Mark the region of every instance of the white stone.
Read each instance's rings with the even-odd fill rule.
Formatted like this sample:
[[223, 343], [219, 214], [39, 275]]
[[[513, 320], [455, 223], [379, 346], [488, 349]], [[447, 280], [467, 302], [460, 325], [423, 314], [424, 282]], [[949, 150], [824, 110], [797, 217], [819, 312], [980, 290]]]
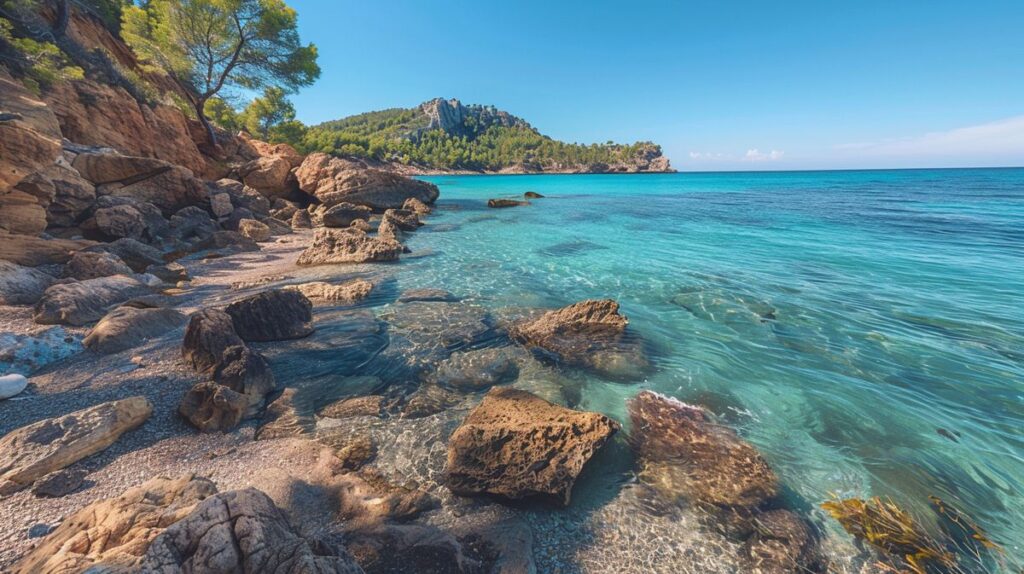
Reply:
[[11, 374], [0, 377], [0, 400], [11, 398], [21, 393], [27, 387], [28, 381], [25, 376], [18, 374]]

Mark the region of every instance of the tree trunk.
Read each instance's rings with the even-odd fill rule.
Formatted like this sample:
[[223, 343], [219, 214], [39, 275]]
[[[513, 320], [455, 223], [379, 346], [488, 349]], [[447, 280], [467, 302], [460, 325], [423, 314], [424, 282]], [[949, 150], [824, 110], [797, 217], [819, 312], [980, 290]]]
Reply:
[[205, 115], [205, 100], [199, 99], [198, 98], [194, 100], [194, 105], [198, 119], [206, 131], [208, 142], [213, 149], [217, 149], [219, 146], [215, 130]]

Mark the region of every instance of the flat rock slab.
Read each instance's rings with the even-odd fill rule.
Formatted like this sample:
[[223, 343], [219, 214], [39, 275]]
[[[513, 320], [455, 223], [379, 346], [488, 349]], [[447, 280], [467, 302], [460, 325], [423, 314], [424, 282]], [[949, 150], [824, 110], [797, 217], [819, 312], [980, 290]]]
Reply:
[[35, 307], [34, 322], [41, 324], [63, 324], [79, 326], [97, 321], [105, 315], [108, 308], [133, 298], [151, 294], [149, 287], [132, 277], [119, 275], [93, 279], [72, 283], [54, 285], [47, 289]]
[[132, 348], [141, 344], [150, 338], [157, 337], [182, 326], [186, 320], [185, 315], [173, 309], [153, 308], [139, 308], [123, 306], [110, 312], [88, 332], [83, 342], [86, 347], [96, 352], [106, 354], [113, 353]]
[[403, 251], [403, 247], [398, 241], [389, 238], [368, 236], [364, 231], [354, 228], [337, 229], [333, 228], [321, 228], [316, 230], [311, 244], [298, 258], [297, 265], [308, 266], [327, 264], [380, 262], [397, 260]]
[[0, 496], [7, 495], [28, 486], [37, 479], [105, 449], [116, 441], [122, 434], [139, 426], [149, 418], [154, 407], [143, 397], [132, 397], [127, 399], [104, 403], [56, 418], [43, 420], [12, 431], [0, 440]]
[[446, 290], [433, 288], [423, 288], [421, 289], [411, 289], [403, 291], [396, 301], [401, 302], [430, 301], [437, 302], [456, 302], [460, 299]]
[[551, 499], [562, 505], [569, 505], [573, 484], [586, 463], [620, 427], [616, 422], [598, 413], [576, 411], [555, 405], [525, 391], [503, 388], [496, 388], [491, 390], [449, 439], [446, 478], [446, 484], [455, 494], [466, 495], [490, 494], [516, 499], [538, 496]]
[[34, 304], [40, 299], [47, 288], [55, 281], [54, 277], [32, 268], [23, 266], [0, 259], [0, 305], [29, 305]]

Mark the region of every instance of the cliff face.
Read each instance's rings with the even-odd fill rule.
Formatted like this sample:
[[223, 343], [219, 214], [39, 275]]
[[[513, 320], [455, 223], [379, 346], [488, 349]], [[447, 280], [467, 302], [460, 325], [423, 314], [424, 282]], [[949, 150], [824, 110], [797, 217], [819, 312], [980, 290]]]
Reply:
[[531, 128], [527, 122], [507, 112], [499, 110], [493, 106], [487, 106], [475, 105], [465, 106], [457, 99], [446, 100], [442, 98], [436, 98], [420, 105], [419, 110], [428, 120], [427, 126], [422, 130], [440, 130], [450, 135], [459, 136], [474, 136], [493, 126]]

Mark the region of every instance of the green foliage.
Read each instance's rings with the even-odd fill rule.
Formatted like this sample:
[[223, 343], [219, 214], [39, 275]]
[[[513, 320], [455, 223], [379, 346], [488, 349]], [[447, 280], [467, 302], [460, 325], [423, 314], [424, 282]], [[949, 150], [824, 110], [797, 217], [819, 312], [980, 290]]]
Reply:
[[205, 103], [204, 110], [206, 116], [215, 124], [223, 129], [231, 132], [235, 132], [242, 129], [242, 121], [237, 111], [228, 102], [221, 98], [217, 97], [212, 97]]
[[84, 71], [73, 63], [56, 45], [48, 42], [41, 42], [28, 38], [17, 37], [13, 32], [14, 28], [11, 22], [4, 18], [0, 17], [0, 42], [11, 46], [24, 60], [26, 64], [24, 76], [21, 81], [31, 90], [38, 93], [60, 80], [77, 79], [84, 77]]
[[254, 98], [241, 114], [240, 120], [244, 128], [252, 135], [263, 140], [268, 140], [272, 129], [286, 122], [292, 122], [295, 118], [295, 108], [287, 98], [283, 89], [276, 87], [271, 87], [266, 89], [261, 97]]
[[495, 171], [512, 166], [524, 165], [530, 169], [547, 168], [570, 168], [578, 166], [627, 161], [648, 150], [661, 150], [650, 142], [639, 142], [631, 145], [615, 144], [597, 144], [587, 145], [559, 142], [539, 133], [525, 124], [508, 126], [482, 122], [472, 115], [468, 115], [462, 127], [462, 135], [450, 134], [440, 130], [426, 130], [430, 119], [418, 108], [410, 109], [396, 108], [361, 114], [311, 127], [296, 147], [306, 153], [317, 151], [338, 155], [412, 164], [442, 169], [459, 169], [483, 171]]
[[116, 33], [120, 30], [122, 14], [125, 7], [133, 5], [132, 0], [80, 0], [81, 4], [90, 9], [103, 20], [108, 29]]
[[[122, 15], [122, 35], [146, 64], [168, 75], [194, 98], [193, 103], [197, 110], [205, 110], [206, 102], [226, 89], [239, 88], [250, 90], [276, 87], [288, 92], [310, 84], [319, 76], [316, 46], [301, 44], [297, 29], [297, 14], [281, 0], [149, 0], [139, 5], [125, 6]], [[199, 119], [205, 122], [204, 113]]]

